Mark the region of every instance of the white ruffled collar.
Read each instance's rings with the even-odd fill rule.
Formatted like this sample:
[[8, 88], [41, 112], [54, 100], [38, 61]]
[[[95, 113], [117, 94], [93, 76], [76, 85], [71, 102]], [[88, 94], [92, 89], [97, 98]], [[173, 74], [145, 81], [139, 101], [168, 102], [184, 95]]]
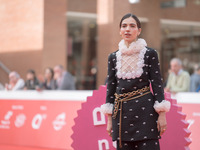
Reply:
[[119, 52], [120, 50], [122, 54], [125, 54], [130, 55], [134, 53], [138, 53], [139, 52], [147, 46], [147, 44], [145, 40], [141, 38], [140, 37], [137, 41], [133, 42], [128, 46], [130, 47], [127, 47], [124, 40], [121, 40], [118, 45], [119, 47]]
[[147, 45], [144, 39], [139, 39], [135, 42], [132, 42], [129, 47], [128, 49], [123, 40], [121, 40], [119, 44], [119, 51], [117, 52], [116, 53], [117, 62], [116, 63], [117, 74], [116, 74], [118, 78], [127, 79], [133, 79], [138, 78], [142, 75], [143, 71], [144, 61], [144, 56], [146, 52], [147, 48], [146, 47]]

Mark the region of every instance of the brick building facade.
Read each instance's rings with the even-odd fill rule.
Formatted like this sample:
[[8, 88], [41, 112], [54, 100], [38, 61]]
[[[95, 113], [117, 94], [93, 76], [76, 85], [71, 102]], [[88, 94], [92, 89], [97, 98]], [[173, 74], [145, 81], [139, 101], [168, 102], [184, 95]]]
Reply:
[[38, 0], [21, 0], [13, 1], [1, 0], [0, 3], [0, 64], [0, 82], [3, 84], [8, 82], [8, 72], [5, 68], [16, 71], [25, 79], [27, 69], [34, 69], [38, 76], [42, 76], [43, 72], [46, 67], [53, 67], [57, 64], [63, 65], [67, 70], [73, 74], [76, 80], [77, 89], [93, 89], [98, 86], [105, 83], [107, 69], [107, 57], [109, 53], [117, 50], [120, 39], [119, 32], [119, 21], [123, 15], [130, 12], [137, 15], [140, 19], [142, 23], [142, 32], [141, 37], [147, 41], [148, 46], [154, 48], [158, 51], [161, 62], [163, 76], [166, 78], [170, 59], [174, 57], [182, 58], [185, 69], [191, 72], [194, 65], [200, 62], [200, 18], [196, 15], [200, 13], [200, 0], [141, 0], [137, 3], [130, 4], [130, 0]]

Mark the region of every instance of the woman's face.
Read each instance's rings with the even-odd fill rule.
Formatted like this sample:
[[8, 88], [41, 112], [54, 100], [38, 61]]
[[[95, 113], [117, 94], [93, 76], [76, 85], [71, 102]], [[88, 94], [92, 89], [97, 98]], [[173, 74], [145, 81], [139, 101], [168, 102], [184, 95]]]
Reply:
[[51, 79], [52, 75], [50, 70], [48, 69], [46, 69], [45, 72], [45, 78], [47, 79]]
[[131, 17], [124, 19], [122, 22], [120, 30], [120, 34], [124, 40], [126, 45], [128, 45], [134, 41], [136, 41], [138, 36], [139, 36], [140, 32], [141, 32], [141, 28], [138, 28], [136, 21]]
[[34, 79], [34, 75], [32, 73], [28, 72], [27, 75], [27, 80], [33, 80]]

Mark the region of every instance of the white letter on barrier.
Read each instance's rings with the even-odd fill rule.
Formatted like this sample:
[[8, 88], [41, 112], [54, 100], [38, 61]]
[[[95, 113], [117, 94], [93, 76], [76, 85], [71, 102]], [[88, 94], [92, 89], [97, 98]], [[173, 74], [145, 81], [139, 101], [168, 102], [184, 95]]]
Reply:
[[32, 125], [33, 129], [39, 129], [41, 125], [42, 121], [42, 119], [43, 119], [41, 114], [36, 114], [38, 115], [35, 115], [32, 121]]
[[187, 122], [189, 123], [188, 130], [190, 128], [193, 123], [194, 125], [195, 120], [191, 119], [187, 120]]
[[105, 144], [105, 146], [106, 150], [109, 150], [109, 144], [107, 140], [105, 139], [101, 140], [98, 140], [98, 144], [99, 150], [103, 150], [103, 144]]
[[[106, 124], [105, 120], [105, 116], [101, 111], [100, 107], [96, 107], [93, 111], [93, 121], [94, 125], [101, 125]], [[98, 111], [100, 113], [101, 119], [102, 120], [98, 121], [97, 116]]]

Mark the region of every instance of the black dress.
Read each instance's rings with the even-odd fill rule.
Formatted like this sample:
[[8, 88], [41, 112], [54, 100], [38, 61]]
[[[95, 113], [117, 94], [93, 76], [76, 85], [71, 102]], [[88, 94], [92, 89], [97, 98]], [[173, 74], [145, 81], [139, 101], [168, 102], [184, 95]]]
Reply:
[[119, 127], [120, 123], [119, 119], [120, 115], [118, 114], [122, 111], [121, 132], [121, 139], [124, 143], [124, 141], [134, 141], [153, 140], [157, 140], [160, 138], [157, 126], [158, 113], [154, 110], [155, 101], [161, 103], [164, 99], [164, 92], [162, 80], [160, 70], [160, 65], [157, 53], [154, 49], [146, 47], [145, 51], [142, 58], [143, 66], [141, 69], [139, 74], [135, 73], [137, 77], [126, 76], [128, 77], [123, 77], [123, 72], [119, 73], [119, 62], [120, 57], [118, 57], [119, 50], [110, 54], [108, 60], [108, 66], [107, 87], [107, 91], [106, 104], [114, 104], [115, 98], [114, 93], [121, 94], [141, 89], [147, 86], [151, 85], [153, 92], [138, 98], [131, 100], [132, 101], [123, 102], [122, 110], [119, 110], [117, 115], [115, 119], [112, 119], [113, 129], [112, 137], [113, 141], [119, 140]]

